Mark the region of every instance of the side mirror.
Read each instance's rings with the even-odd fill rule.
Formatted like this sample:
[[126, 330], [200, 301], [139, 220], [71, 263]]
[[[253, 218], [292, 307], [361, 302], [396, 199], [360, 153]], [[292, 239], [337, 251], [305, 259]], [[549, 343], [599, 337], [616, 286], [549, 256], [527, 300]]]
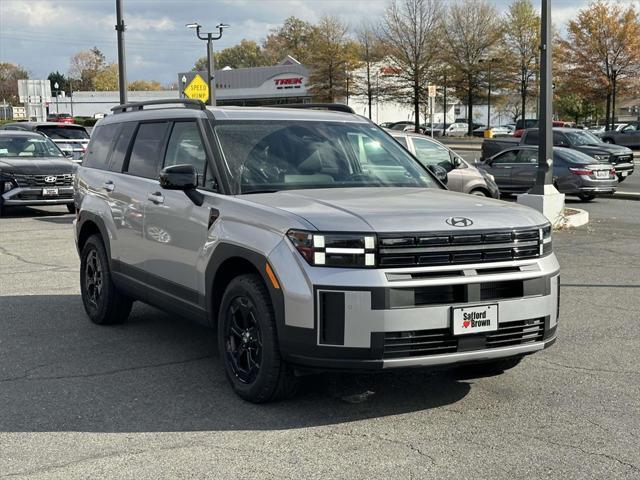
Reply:
[[198, 176], [194, 166], [187, 164], [169, 166], [160, 171], [159, 178], [160, 185], [163, 189], [172, 190], [182, 190], [184, 191], [196, 189], [198, 181]]
[[159, 181], [161, 188], [168, 190], [182, 190], [191, 201], [197, 206], [201, 206], [204, 201], [204, 195], [196, 189], [198, 184], [198, 175], [194, 167], [188, 164], [175, 165], [164, 168], [159, 175]]
[[73, 159], [73, 152], [70, 152], [66, 151], [68, 152], [63, 152], [65, 157], [69, 159]]
[[438, 165], [429, 165], [428, 168], [436, 177], [439, 181], [446, 185], [448, 181], [447, 171], [442, 167]]

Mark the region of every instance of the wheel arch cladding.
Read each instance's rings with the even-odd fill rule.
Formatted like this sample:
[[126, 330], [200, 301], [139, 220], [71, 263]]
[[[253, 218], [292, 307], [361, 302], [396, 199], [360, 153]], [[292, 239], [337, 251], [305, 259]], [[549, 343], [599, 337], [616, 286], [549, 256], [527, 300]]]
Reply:
[[81, 214], [80, 225], [78, 232], [78, 249], [80, 254], [88, 238], [92, 235], [96, 234], [101, 236], [109, 260], [111, 263], [111, 256], [110, 241], [104, 224], [101, 218], [90, 213]]
[[260, 253], [237, 245], [222, 243], [216, 247], [207, 266], [206, 277], [207, 310], [213, 327], [216, 323], [222, 298], [225, 288], [232, 279], [240, 275], [251, 273], [259, 275], [267, 289], [273, 306], [278, 332], [284, 323], [284, 297], [281, 289], [276, 289], [268, 277], [266, 271], [267, 258]]

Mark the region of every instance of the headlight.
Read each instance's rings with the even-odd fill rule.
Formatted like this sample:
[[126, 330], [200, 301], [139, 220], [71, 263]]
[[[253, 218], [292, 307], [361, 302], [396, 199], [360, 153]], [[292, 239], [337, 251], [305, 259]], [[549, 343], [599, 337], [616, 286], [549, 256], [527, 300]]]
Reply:
[[605, 161], [609, 161], [610, 157], [610, 155], [608, 154], [595, 154], [594, 157], [597, 160]]
[[297, 250], [308, 263], [313, 266], [356, 268], [376, 267], [376, 236], [371, 234], [345, 233], [326, 233], [291, 230], [286, 235]]
[[548, 224], [540, 229], [540, 255], [544, 255], [552, 252], [552, 229], [551, 224]]

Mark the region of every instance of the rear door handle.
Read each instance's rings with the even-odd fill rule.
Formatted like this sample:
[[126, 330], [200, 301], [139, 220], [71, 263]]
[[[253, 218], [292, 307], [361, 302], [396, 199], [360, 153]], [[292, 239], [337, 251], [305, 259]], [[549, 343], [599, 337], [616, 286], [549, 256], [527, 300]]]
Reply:
[[164, 203], [164, 199], [163, 195], [159, 192], [155, 192], [155, 193], [149, 193], [147, 199], [155, 204], [162, 204]]
[[104, 190], [105, 190], [108, 192], [113, 192], [113, 191], [115, 188], [115, 184], [111, 181], [106, 181], [108, 182], [104, 182], [102, 186]]

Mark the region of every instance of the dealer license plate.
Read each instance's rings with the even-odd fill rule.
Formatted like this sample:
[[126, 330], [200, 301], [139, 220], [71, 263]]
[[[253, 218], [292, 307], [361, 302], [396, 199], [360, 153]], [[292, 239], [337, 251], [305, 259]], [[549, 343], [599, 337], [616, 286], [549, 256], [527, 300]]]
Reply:
[[628, 175], [628, 171], [621, 171], [621, 175], [622, 177], [626, 177]]
[[607, 179], [609, 176], [609, 171], [607, 170], [596, 170], [595, 173], [595, 177], [598, 179]]
[[58, 188], [43, 188], [42, 193], [43, 196], [57, 196], [58, 194]]
[[472, 334], [492, 331], [496, 331], [498, 327], [498, 304], [492, 304], [490, 305], [484, 305], [456, 308], [452, 308], [452, 313], [453, 335], [459, 335]]

